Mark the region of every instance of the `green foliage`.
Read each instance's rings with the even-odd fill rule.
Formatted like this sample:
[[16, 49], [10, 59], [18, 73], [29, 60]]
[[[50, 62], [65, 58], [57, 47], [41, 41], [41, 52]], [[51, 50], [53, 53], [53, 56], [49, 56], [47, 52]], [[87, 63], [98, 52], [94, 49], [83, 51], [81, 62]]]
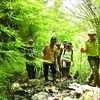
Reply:
[[[69, 11], [65, 9], [62, 5], [62, 0], [54, 0], [50, 5], [48, 0], [1, 0], [0, 5], [0, 65], [1, 63], [0, 70], [0, 90], [9, 87], [9, 82], [7, 86], [4, 84], [7, 77], [12, 77], [14, 73], [18, 72], [21, 73], [25, 71], [25, 63], [26, 61], [24, 57], [24, 52], [22, 52], [19, 48], [26, 45], [23, 43], [26, 42], [31, 38], [34, 40], [34, 45], [36, 49], [36, 55], [37, 53], [36, 60], [36, 71], [37, 77], [40, 77], [42, 73], [42, 69], [41, 52], [45, 44], [49, 43], [52, 36], [56, 36], [57, 38], [57, 42], [61, 43], [62, 45], [62, 41], [65, 40], [69, 41], [73, 43], [74, 55], [74, 67], [71, 67], [71, 72], [75, 73], [76, 70], [80, 71], [80, 66], [82, 67], [81, 71], [82, 69], [81, 77], [79, 75], [79, 79], [81, 78], [83, 82], [84, 81], [85, 81], [88, 76], [90, 72], [90, 67], [89, 69], [88, 63], [86, 59], [86, 55], [82, 55], [82, 60], [83, 62], [81, 66], [80, 63], [80, 52], [79, 50], [81, 46], [84, 42], [83, 41], [87, 38], [86, 31], [88, 28], [92, 27], [96, 29], [98, 33], [98, 37], [100, 37], [99, 35], [100, 27], [99, 23], [100, 23], [99, 5], [100, 1], [96, 0], [97, 2], [96, 3], [90, 0], [85, 0], [86, 2], [79, 3], [77, 6], [78, 10], [71, 10], [70, 14]], [[0, 98], [3, 100], [3, 96], [1, 96], [6, 94], [6, 92], [2, 92]], [[8, 80], [5, 82], [9, 81], [10, 80]]]
[[0, 52], [0, 54], [3, 54], [1, 55], [0, 56], [2, 56], [0, 59], [1, 66], [0, 67], [0, 91], [4, 91], [1, 93], [0, 93], [2, 96], [3, 94], [5, 98], [6, 96], [7, 88], [11, 88], [11, 83], [10, 82], [11, 78], [13, 78], [14, 73], [19, 72], [17, 73], [21, 73], [25, 71], [25, 67], [24, 67], [25, 65], [25, 61], [22, 54], [21, 54], [17, 51], [18, 52], [14, 51], [4, 51]]
[[7, 98], [1, 95], [0, 94], [0, 99], [3, 100], [7, 100]]
[[95, 1], [99, 4], [100, 4], [100, 1], [98, 0]]

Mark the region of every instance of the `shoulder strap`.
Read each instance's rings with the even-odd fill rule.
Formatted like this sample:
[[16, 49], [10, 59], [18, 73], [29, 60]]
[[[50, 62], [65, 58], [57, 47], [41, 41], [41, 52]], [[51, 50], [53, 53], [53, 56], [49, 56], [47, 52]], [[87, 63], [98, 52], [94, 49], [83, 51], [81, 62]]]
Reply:
[[66, 50], [65, 48], [64, 53], [65, 55]]

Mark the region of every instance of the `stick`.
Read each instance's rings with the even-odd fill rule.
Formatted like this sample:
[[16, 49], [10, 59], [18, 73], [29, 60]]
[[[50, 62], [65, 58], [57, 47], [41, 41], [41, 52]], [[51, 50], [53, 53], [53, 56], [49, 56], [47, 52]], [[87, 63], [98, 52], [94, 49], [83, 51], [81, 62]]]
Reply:
[[80, 80], [79, 80], [81, 85], [82, 81], [82, 79], [81, 81], [82, 75], [82, 52], [80, 52]]

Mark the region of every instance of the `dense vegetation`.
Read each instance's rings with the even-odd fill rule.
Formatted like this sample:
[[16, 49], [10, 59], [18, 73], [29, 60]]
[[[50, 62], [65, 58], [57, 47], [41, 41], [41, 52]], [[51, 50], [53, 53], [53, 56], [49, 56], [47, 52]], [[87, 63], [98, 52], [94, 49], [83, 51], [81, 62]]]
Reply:
[[[71, 9], [66, 6], [62, 0], [1, 0], [0, 3], [0, 58], [0, 95], [0, 99], [6, 98], [6, 89], [11, 86], [10, 85], [9, 77], [13, 77], [16, 72], [20, 73], [25, 72], [25, 61], [24, 54], [23, 50], [19, 49], [23, 46], [24, 46], [24, 42], [27, 42], [31, 37], [34, 41], [34, 45], [37, 50], [37, 59], [41, 59], [41, 51], [44, 45], [49, 42], [49, 41], [52, 36], [56, 36], [58, 41], [56, 42], [60, 43], [64, 40], [70, 41], [73, 43], [74, 55], [74, 67], [70, 68], [73, 73], [77, 70], [80, 70], [80, 66], [82, 67], [82, 81], [85, 81], [90, 72], [87, 61], [85, 55], [82, 55], [82, 65], [80, 65], [80, 63], [81, 58], [79, 49], [87, 37], [86, 33], [89, 28], [93, 28], [98, 32], [97, 37], [100, 38], [100, 1], [98, 0], [83, 0], [83, 2], [79, 3], [76, 4], [78, 5], [73, 5], [74, 9]], [[36, 61], [37, 67], [41, 67], [43, 65], [42, 64], [41, 60], [37, 60], [39, 61]]]

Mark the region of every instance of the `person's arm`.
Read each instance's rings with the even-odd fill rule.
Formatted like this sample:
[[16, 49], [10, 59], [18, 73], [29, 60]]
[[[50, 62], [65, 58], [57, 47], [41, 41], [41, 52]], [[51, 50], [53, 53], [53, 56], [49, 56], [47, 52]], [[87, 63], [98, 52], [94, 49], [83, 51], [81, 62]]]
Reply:
[[73, 63], [73, 51], [72, 49], [71, 60]]
[[57, 50], [56, 48], [54, 55], [54, 62], [56, 62], [57, 58]]
[[71, 66], [74, 66], [73, 55], [73, 50], [72, 48], [71, 60]]
[[60, 58], [62, 53], [63, 48], [61, 48], [60, 51]]
[[44, 46], [44, 48], [42, 50], [42, 57], [44, 60], [44, 55], [46, 51], [46, 47], [48, 46]]
[[60, 59], [60, 63], [62, 63], [64, 51], [64, 49], [62, 49], [62, 51]]

